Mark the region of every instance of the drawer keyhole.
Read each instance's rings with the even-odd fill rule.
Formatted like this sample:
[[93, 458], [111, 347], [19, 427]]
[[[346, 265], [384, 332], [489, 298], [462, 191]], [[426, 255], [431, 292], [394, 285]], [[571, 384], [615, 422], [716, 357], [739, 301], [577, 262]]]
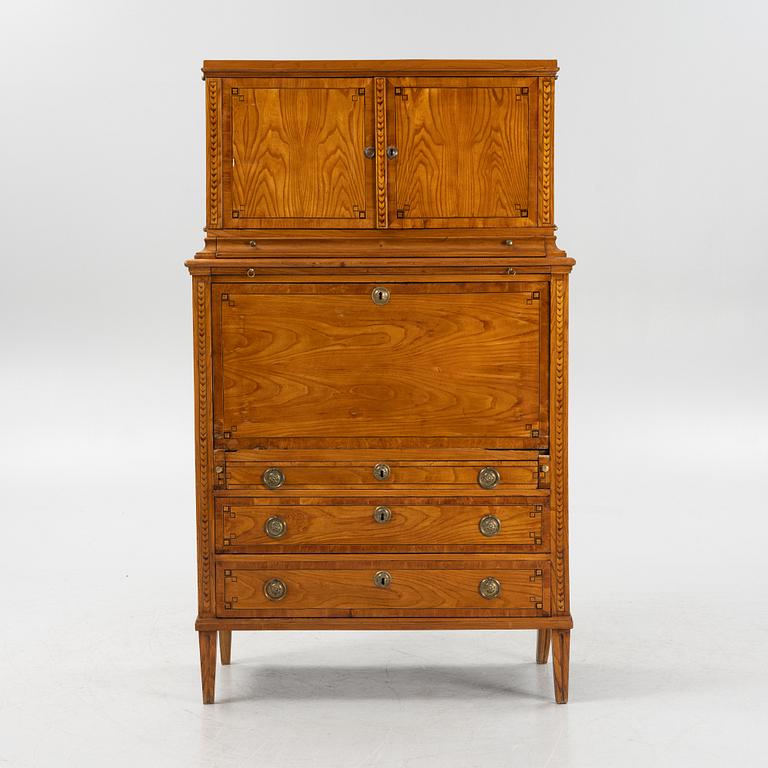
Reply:
[[390, 586], [391, 580], [391, 574], [387, 571], [378, 571], [374, 576], [374, 583], [377, 587], [382, 588], [386, 588]]
[[390, 477], [391, 471], [389, 465], [383, 463], [379, 463], [374, 466], [373, 470], [373, 474], [376, 479], [382, 481], [387, 479]]
[[374, 520], [379, 523], [386, 523], [390, 521], [392, 513], [389, 507], [383, 506], [379, 506], [375, 508], [373, 515]]

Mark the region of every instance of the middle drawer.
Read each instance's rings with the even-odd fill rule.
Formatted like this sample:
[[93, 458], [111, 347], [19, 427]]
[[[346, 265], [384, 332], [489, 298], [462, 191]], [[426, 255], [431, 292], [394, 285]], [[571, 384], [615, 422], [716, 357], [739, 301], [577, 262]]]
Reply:
[[334, 552], [445, 552], [450, 551], [547, 552], [550, 532], [548, 497], [494, 497], [493, 503], [478, 497], [337, 497], [301, 497], [272, 499], [226, 496], [216, 498], [216, 548], [219, 553], [245, 554], [271, 552], [287, 553]]

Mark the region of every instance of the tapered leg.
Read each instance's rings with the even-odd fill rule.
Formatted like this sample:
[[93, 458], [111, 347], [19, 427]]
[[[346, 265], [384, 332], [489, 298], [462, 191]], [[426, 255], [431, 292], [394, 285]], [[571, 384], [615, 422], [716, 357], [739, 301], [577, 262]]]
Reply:
[[569, 664], [570, 638], [570, 630], [556, 629], [552, 631], [552, 653], [555, 699], [558, 704], [567, 703], [568, 699]]
[[219, 646], [222, 665], [229, 665], [231, 661], [231, 650], [232, 632], [229, 630], [219, 630]]
[[536, 660], [538, 664], [546, 664], [548, 660], [551, 641], [551, 629], [539, 629], [537, 632], [537, 639]]
[[216, 661], [217, 631], [199, 631], [200, 660], [203, 700], [203, 704], [210, 704], [214, 703], [215, 689]]

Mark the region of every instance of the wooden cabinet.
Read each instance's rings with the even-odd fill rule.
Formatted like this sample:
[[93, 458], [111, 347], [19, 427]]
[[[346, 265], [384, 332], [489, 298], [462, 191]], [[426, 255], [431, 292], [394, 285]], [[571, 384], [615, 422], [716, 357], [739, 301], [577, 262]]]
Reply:
[[555, 244], [552, 189], [554, 80], [558, 66], [552, 61], [436, 61], [282, 62], [206, 61], [207, 215], [206, 246], [187, 264], [193, 277], [195, 368], [199, 632], [204, 702], [213, 702], [217, 639], [229, 664], [232, 630], [305, 629], [537, 629], [536, 661], [544, 663], [552, 649], [556, 701], [567, 700], [570, 627], [567, 490], [567, 277], [574, 262]]

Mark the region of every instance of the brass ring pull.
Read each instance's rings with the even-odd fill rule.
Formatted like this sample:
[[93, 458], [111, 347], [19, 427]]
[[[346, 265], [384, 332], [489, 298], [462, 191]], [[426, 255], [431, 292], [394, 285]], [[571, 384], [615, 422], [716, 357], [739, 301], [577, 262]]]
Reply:
[[266, 535], [273, 539], [278, 539], [283, 537], [287, 531], [287, 525], [284, 519], [278, 516], [270, 516], [265, 523], [264, 528]]
[[500, 474], [494, 467], [483, 467], [478, 474], [478, 484], [485, 489], [492, 489], [496, 487], [500, 480]]
[[479, 582], [478, 589], [480, 595], [487, 600], [499, 598], [501, 591], [501, 584], [495, 577], [486, 577]]
[[479, 529], [482, 535], [488, 537], [492, 537], [498, 534], [501, 528], [501, 523], [499, 518], [494, 515], [484, 515], [479, 522]]
[[272, 601], [278, 601], [283, 599], [287, 593], [287, 587], [284, 581], [278, 578], [273, 578], [273, 579], [266, 581], [264, 585], [264, 593], [267, 598]]
[[270, 467], [263, 472], [262, 481], [265, 487], [271, 490], [279, 489], [285, 482], [285, 475], [278, 467]]

